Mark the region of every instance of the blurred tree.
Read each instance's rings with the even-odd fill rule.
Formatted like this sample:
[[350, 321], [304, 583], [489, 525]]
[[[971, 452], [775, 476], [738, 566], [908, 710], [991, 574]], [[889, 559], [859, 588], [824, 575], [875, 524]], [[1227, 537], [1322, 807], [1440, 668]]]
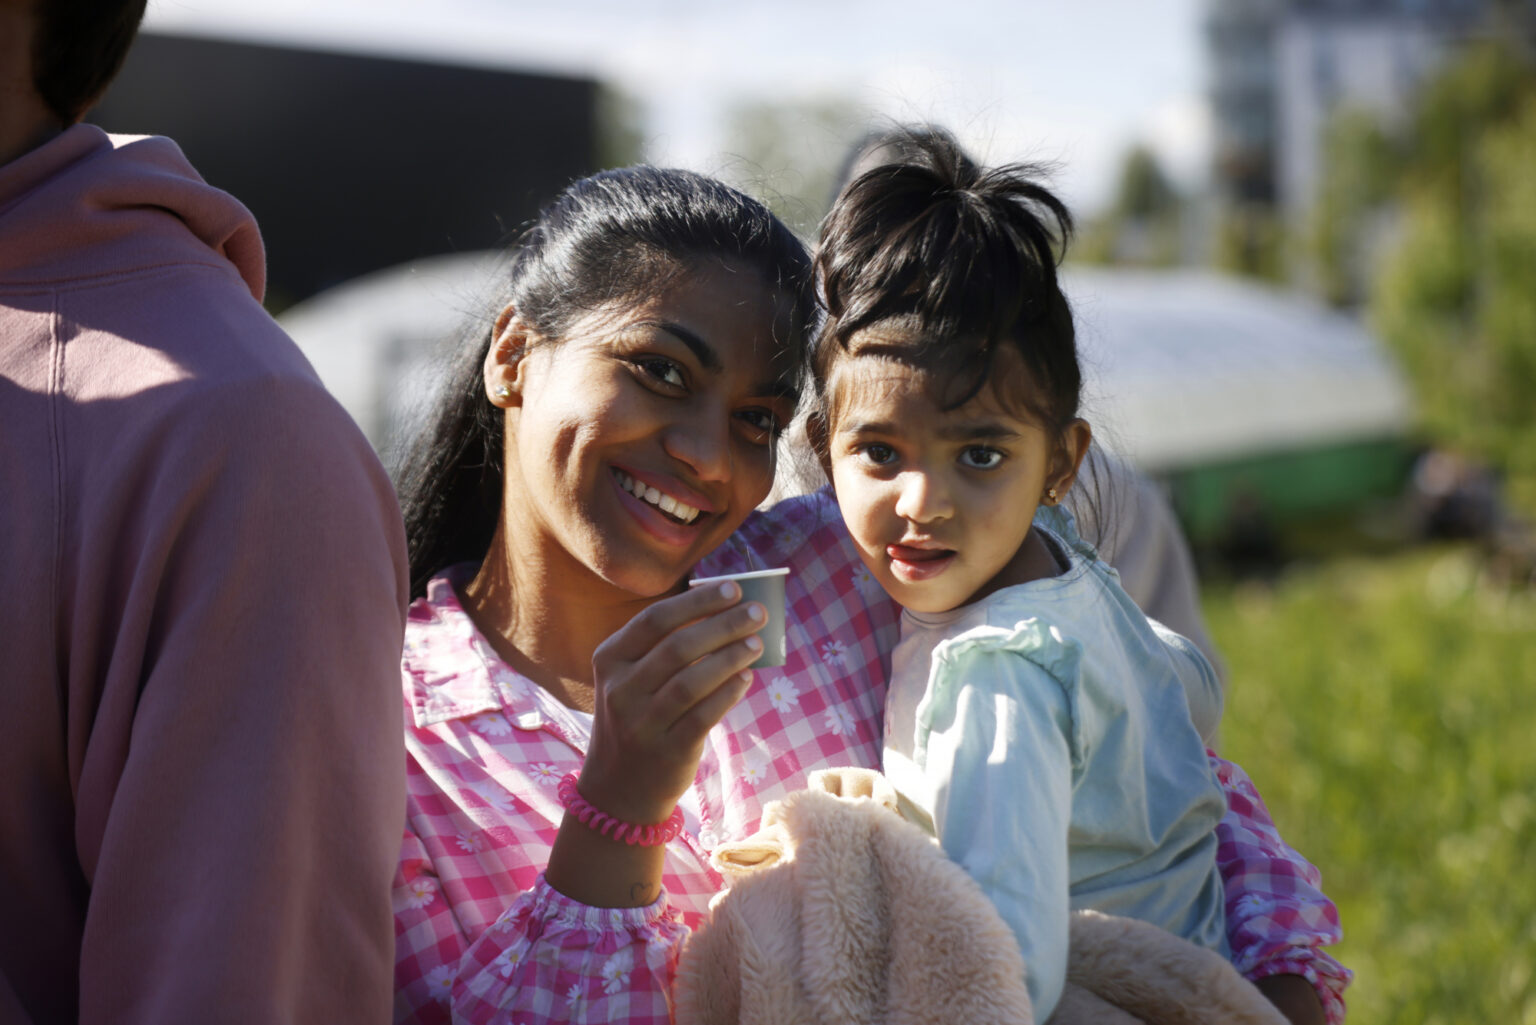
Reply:
[[1284, 281], [1286, 274], [1287, 248], [1290, 242], [1282, 222], [1270, 205], [1245, 202], [1222, 209], [1216, 221], [1213, 261], [1216, 267], [1228, 272], [1274, 282]]
[[1393, 200], [1401, 174], [1402, 148], [1371, 114], [1346, 108], [1332, 116], [1323, 139], [1323, 173], [1304, 239], [1304, 251], [1317, 290], [1330, 305], [1356, 307], [1368, 298], [1370, 278], [1392, 224]]
[[831, 202], [833, 190], [847, 152], [863, 135], [867, 114], [852, 101], [839, 97], [829, 97], [816, 100], [780, 103], [746, 103], [735, 106], [728, 115], [727, 148], [738, 162], [721, 170], [722, 176], [762, 201], [803, 237], [811, 238]]
[[1115, 199], [1107, 214], [1088, 221], [1082, 232], [1076, 256], [1086, 262], [1152, 266], [1170, 266], [1180, 262], [1184, 206], [1183, 199], [1167, 177], [1151, 150], [1139, 143], [1128, 151], [1122, 163]]
[[631, 166], [644, 160], [645, 117], [642, 103], [631, 94], [610, 83], [601, 83], [598, 89], [596, 107], [596, 149], [597, 169]]
[[1118, 215], [1125, 218], [1158, 219], [1176, 216], [1181, 206], [1180, 197], [1166, 176], [1151, 150], [1143, 145], [1135, 145], [1127, 154], [1122, 165], [1115, 209]]
[[1509, 470], [1528, 483], [1536, 480], [1536, 176], [1536, 69], [1522, 50], [1489, 42], [1468, 49], [1427, 86], [1416, 113], [1397, 190], [1403, 211], [1400, 235], [1385, 263], [1372, 303], [1372, 318], [1400, 354], [1417, 386], [1429, 433]]

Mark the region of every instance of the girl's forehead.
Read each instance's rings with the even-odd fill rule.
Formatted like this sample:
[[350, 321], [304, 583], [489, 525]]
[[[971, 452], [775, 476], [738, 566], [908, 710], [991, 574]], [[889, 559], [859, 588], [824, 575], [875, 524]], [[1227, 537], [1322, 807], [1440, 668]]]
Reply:
[[977, 405], [1006, 412], [1026, 405], [1032, 383], [1021, 355], [1008, 345], [997, 346], [987, 359], [971, 346], [955, 345], [947, 356], [941, 347], [921, 349], [901, 343], [900, 337], [866, 335], [862, 332], [831, 362], [823, 390], [833, 404], [855, 401], [869, 401], [894, 388], [920, 392], [941, 408]]
[[826, 392], [836, 405], [868, 404], [894, 394], [922, 393], [929, 396], [937, 385], [936, 375], [930, 370], [882, 355], [844, 355], [834, 363]]
[[833, 425], [852, 417], [867, 418], [871, 412], [900, 410], [901, 415], [921, 415], [930, 421], [979, 417], [1031, 420], [1020, 401], [1008, 401], [1003, 389], [1011, 375], [1003, 372], [1004, 366], [994, 366], [985, 383], [967, 398], [956, 383], [973, 380], [968, 374], [917, 366], [885, 355], [848, 355], [836, 361], [826, 392]]

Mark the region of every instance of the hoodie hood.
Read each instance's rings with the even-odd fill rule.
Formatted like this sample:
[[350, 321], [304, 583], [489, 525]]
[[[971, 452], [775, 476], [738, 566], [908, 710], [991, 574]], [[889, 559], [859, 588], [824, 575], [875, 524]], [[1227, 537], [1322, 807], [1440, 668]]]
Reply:
[[136, 270], [162, 263], [206, 262], [236, 271], [256, 301], [263, 298], [265, 282], [264, 254], [259, 231], [249, 210], [230, 195], [207, 184], [170, 139], [151, 136], [111, 136], [91, 124], [74, 125], [48, 143], [0, 168], [0, 276], [10, 285], [52, 285]]

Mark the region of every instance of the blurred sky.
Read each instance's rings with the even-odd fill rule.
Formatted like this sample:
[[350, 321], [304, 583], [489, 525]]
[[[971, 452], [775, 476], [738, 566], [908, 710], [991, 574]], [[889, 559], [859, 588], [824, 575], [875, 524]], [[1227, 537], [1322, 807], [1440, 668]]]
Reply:
[[369, 53], [588, 75], [613, 83], [643, 104], [647, 160], [720, 173], [730, 167], [723, 115], [734, 103], [844, 98], [895, 120], [932, 120], [946, 125], [985, 160], [1044, 159], [1060, 165], [1056, 183], [1070, 204], [1087, 213], [1110, 198], [1123, 152], [1137, 141], [1150, 145], [1180, 184], [1195, 188], [1205, 177], [1210, 140], [1198, 0], [775, 0], [321, 0], [150, 0], [147, 26], [158, 31], [340, 48]]

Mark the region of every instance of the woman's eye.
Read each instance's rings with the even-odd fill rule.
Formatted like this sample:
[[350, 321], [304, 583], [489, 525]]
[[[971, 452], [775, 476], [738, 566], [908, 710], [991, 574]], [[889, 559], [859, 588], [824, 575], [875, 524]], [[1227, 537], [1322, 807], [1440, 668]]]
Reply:
[[985, 446], [971, 446], [962, 452], [961, 461], [964, 465], [978, 469], [992, 469], [999, 465], [1004, 457], [1003, 453], [997, 449]]
[[658, 357], [636, 359], [633, 363], [645, 373], [659, 382], [672, 387], [682, 388], [687, 384], [681, 366], [672, 360]]
[[764, 409], [747, 409], [737, 412], [738, 419], [747, 425], [759, 437], [754, 439], [765, 444], [774, 440], [780, 429], [779, 419], [771, 411]]

